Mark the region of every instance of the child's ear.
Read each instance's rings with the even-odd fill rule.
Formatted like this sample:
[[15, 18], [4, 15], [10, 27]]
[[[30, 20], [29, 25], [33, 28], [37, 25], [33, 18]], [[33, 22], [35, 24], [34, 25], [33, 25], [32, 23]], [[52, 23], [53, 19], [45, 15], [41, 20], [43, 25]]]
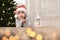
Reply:
[[12, 12], [17, 13], [15, 11]]
[[14, 14], [18, 13], [15, 11], [14, 11], [13, 10]]

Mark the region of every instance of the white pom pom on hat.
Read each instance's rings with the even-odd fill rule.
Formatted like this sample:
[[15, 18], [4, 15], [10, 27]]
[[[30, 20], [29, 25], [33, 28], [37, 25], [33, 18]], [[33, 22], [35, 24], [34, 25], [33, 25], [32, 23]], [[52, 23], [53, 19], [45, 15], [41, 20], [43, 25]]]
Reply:
[[18, 16], [19, 15], [15, 14], [14, 17], [17, 18]]
[[17, 6], [16, 12], [23, 11], [26, 13], [27, 11], [27, 9], [25, 5], [21, 5]]

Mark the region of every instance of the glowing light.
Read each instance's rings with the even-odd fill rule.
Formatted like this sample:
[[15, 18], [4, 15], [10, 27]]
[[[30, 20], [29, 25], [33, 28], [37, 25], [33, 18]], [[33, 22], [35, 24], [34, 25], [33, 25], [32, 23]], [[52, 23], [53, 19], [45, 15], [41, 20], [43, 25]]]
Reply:
[[7, 30], [6, 28], [5, 33], [6, 36], [10, 36], [11, 32], [8, 28]]
[[42, 40], [43, 38], [44, 37], [40, 34], [39, 33], [36, 37], [36, 40]]

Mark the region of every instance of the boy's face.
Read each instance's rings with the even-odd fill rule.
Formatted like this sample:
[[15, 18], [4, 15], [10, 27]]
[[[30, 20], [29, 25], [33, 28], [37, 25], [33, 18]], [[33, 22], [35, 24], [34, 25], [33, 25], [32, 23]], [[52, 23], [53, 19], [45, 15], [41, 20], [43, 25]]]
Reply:
[[23, 11], [19, 11], [18, 14], [18, 18], [21, 19], [22, 18], [23, 20], [26, 16], [26, 13]]

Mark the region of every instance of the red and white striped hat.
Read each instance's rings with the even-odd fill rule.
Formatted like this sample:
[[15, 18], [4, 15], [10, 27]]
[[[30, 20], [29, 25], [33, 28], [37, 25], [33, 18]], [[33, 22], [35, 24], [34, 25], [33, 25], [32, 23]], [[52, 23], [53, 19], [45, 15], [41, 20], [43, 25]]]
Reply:
[[26, 13], [27, 11], [27, 9], [25, 5], [21, 5], [17, 6], [16, 12], [23, 11]]

